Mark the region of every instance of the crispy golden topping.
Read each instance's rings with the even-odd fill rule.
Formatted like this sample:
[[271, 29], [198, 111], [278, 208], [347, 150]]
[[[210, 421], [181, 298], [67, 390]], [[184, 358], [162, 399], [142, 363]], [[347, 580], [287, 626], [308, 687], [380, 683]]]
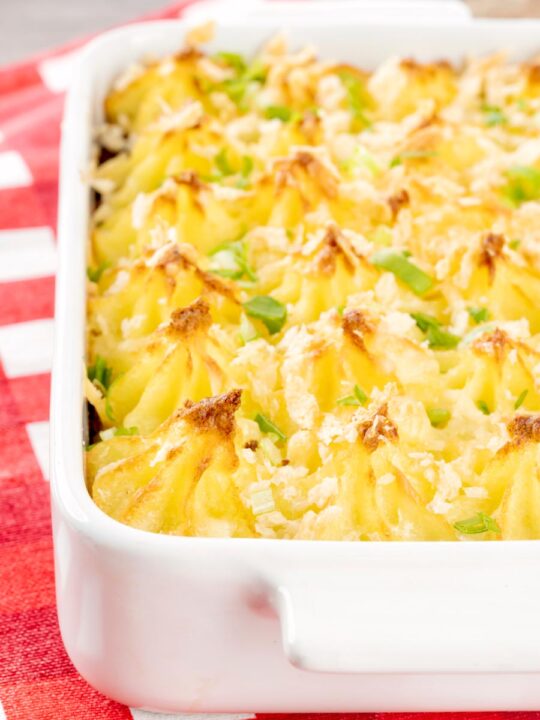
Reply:
[[211, 431], [216, 430], [225, 437], [229, 437], [233, 433], [235, 426], [235, 413], [240, 406], [242, 393], [238, 388], [225, 394], [204, 399], [196, 403], [188, 400], [178, 416], [194, 425], [201, 431]]
[[483, 239], [481, 245], [481, 250], [479, 260], [479, 265], [487, 268], [491, 282], [493, 281], [496, 270], [496, 262], [503, 254], [503, 250], [505, 242], [504, 236], [493, 233], [488, 233]]
[[359, 437], [363, 444], [369, 452], [375, 451], [381, 442], [385, 440], [396, 442], [398, 439], [398, 431], [396, 427], [388, 417], [388, 407], [386, 403], [379, 407], [373, 415], [367, 420], [365, 420], [358, 424]]

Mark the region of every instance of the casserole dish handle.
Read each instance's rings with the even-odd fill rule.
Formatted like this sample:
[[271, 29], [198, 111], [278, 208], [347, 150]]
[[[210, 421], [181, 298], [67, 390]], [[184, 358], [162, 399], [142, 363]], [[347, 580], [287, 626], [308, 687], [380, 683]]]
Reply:
[[461, 567], [411, 566], [406, 561], [389, 568], [384, 562], [378, 567], [325, 568], [320, 571], [302, 569], [278, 584], [275, 599], [280, 620], [284, 650], [291, 663], [304, 670], [339, 673], [413, 673], [536, 672], [540, 671], [540, 644], [531, 637], [531, 628], [536, 626], [536, 610], [540, 594], [539, 574], [533, 567], [516, 569], [464, 562]]

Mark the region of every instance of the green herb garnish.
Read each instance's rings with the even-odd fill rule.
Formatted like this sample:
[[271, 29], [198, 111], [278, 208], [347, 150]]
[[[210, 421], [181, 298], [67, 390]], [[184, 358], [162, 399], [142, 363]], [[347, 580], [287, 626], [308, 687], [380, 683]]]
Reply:
[[259, 61], [255, 61], [251, 65], [241, 64], [237, 60], [229, 63], [236, 71], [236, 77], [227, 80], [215, 86], [215, 88], [225, 92], [229, 97], [241, 110], [245, 110], [247, 91], [252, 83], [264, 83], [266, 76], [264, 68]]
[[537, 168], [530, 166], [513, 166], [507, 170], [505, 174], [508, 180], [508, 184], [503, 189], [503, 194], [510, 203], [516, 207], [527, 201], [535, 200], [540, 197], [540, 172]]
[[130, 427], [117, 427], [115, 430], [115, 436], [130, 436], [139, 434], [139, 430], [135, 425]]
[[244, 304], [245, 311], [250, 316], [260, 320], [264, 323], [270, 334], [274, 334], [280, 331], [286, 322], [287, 316], [287, 307], [282, 303], [269, 296], [256, 296]]
[[112, 369], [107, 364], [104, 358], [100, 355], [96, 355], [94, 364], [88, 367], [87, 374], [90, 381], [98, 383], [103, 389], [105, 391], [109, 388], [112, 378]]
[[467, 310], [470, 316], [476, 324], [480, 324], [489, 320], [490, 315], [488, 309], [484, 307], [468, 307]]
[[110, 265], [108, 262], [104, 261], [98, 267], [94, 268], [88, 267], [87, 270], [87, 276], [90, 281], [97, 283], [100, 279], [103, 273]]
[[353, 390], [354, 395], [350, 395], [337, 400], [337, 405], [348, 406], [358, 406], [363, 405], [367, 402], [368, 398], [366, 394], [359, 386], [355, 384]]
[[516, 400], [514, 406], [515, 410], [519, 409], [525, 400], [528, 393], [528, 389], [524, 389], [520, 394]]
[[288, 122], [292, 120], [296, 113], [290, 108], [286, 106], [271, 105], [265, 108], [264, 115], [266, 119], [278, 119], [284, 122]]
[[211, 272], [220, 276], [235, 280], [239, 280], [245, 277], [252, 282], [257, 282], [257, 277], [254, 271], [249, 264], [247, 256], [247, 248], [245, 242], [241, 240], [237, 240], [226, 243], [223, 243], [216, 247], [209, 255], [212, 259]]
[[490, 127], [508, 123], [508, 118], [500, 107], [495, 105], [492, 105], [484, 103], [481, 107], [481, 109], [484, 114], [484, 120], [485, 124]]
[[110, 421], [114, 423], [115, 422], [115, 418], [112, 409], [109, 398], [107, 398], [105, 404], [105, 411], [106, 415]]
[[433, 151], [424, 150], [413, 150], [409, 151], [406, 151], [394, 157], [391, 161], [389, 167], [392, 168], [401, 165], [406, 160], [424, 160], [435, 157], [437, 156], [437, 152]]
[[517, 239], [512, 239], [508, 244], [509, 248], [513, 250], [517, 250], [519, 247], [521, 243], [521, 240]]
[[254, 418], [260, 428], [261, 432], [265, 433], [269, 433], [273, 434], [277, 436], [279, 440], [284, 441], [288, 438], [269, 418], [264, 415], [259, 413]]
[[371, 262], [375, 267], [391, 272], [403, 282], [414, 292], [418, 295], [422, 295], [429, 291], [433, 286], [434, 282], [432, 278], [407, 258], [403, 252], [387, 249], [376, 252], [371, 258]]
[[213, 58], [220, 60], [224, 62], [235, 70], [239, 74], [244, 73], [248, 65], [242, 55], [232, 52], [222, 51], [215, 54]]
[[215, 165], [219, 172], [222, 177], [233, 175], [235, 172], [232, 168], [228, 160], [227, 156], [227, 152], [226, 148], [222, 148], [216, 156], [214, 161]]
[[443, 348], [450, 349], [456, 347], [460, 341], [460, 337], [443, 329], [440, 322], [434, 317], [430, 315], [422, 313], [411, 313], [411, 316], [415, 321], [419, 329], [426, 334], [429, 346], [432, 348]]
[[446, 425], [450, 418], [451, 414], [447, 409], [443, 408], [427, 408], [427, 414], [431, 424], [433, 427], [438, 428]]
[[486, 532], [491, 532], [500, 533], [501, 530], [497, 522], [491, 517], [479, 511], [476, 516], [454, 523], [453, 527], [461, 533], [464, 534], [478, 534]]
[[361, 79], [353, 73], [347, 70], [343, 70], [338, 73], [339, 77], [344, 86], [347, 93], [348, 107], [355, 120], [363, 127], [369, 127], [371, 123], [364, 112], [372, 105], [372, 100], [370, 95]]
[[481, 400], [477, 402], [477, 406], [478, 408], [483, 414], [488, 415], [490, 414], [490, 410], [488, 405], [487, 404], [484, 400]]

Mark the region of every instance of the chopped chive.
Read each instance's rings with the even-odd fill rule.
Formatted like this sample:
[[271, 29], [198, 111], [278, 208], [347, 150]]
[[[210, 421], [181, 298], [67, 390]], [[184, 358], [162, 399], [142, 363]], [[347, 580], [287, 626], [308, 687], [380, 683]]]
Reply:
[[520, 394], [516, 400], [514, 406], [515, 410], [519, 409], [525, 400], [528, 393], [528, 389], [524, 389]]
[[254, 166], [254, 162], [252, 157], [248, 156], [243, 156], [240, 171], [240, 176], [236, 183], [236, 187], [244, 189], [250, 185], [249, 177], [253, 170]]
[[345, 309], [345, 305], [338, 305], [336, 309], [339, 315], [342, 316]]
[[112, 421], [110, 422], [115, 422], [115, 418], [110, 403], [110, 401], [107, 397], [105, 404], [105, 412], [107, 417]]
[[244, 304], [245, 311], [250, 316], [260, 320], [264, 323], [270, 334], [274, 334], [280, 331], [286, 322], [287, 316], [287, 307], [282, 303], [269, 296], [256, 296]]
[[521, 243], [521, 240], [517, 239], [512, 239], [508, 244], [509, 248], [513, 250], [517, 250], [519, 247]]
[[112, 378], [112, 369], [107, 364], [105, 360], [101, 355], [96, 355], [94, 364], [88, 367], [87, 373], [88, 377], [91, 382], [97, 382], [105, 391], [109, 388]]
[[135, 425], [130, 427], [120, 427], [116, 428], [115, 432], [115, 436], [126, 436], [139, 435], [139, 430]]
[[293, 110], [286, 106], [271, 105], [265, 108], [264, 115], [266, 119], [278, 119], [284, 122], [289, 122], [293, 118], [294, 114]]
[[218, 170], [220, 174], [224, 177], [234, 174], [234, 171], [231, 166], [228, 160], [227, 156], [227, 152], [226, 148], [222, 148], [215, 158], [214, 163]]
[[447, 409], [443, 408], [427, 408], [427, 414], [431, 424], [433, 427], [438, 428], [446, 425], [450, 418], [451, 414]]
[[488, 309], [484, 307], [471, 307], [466, 308], [470, 316], [476, 324], [480, 324], [489, 320], [490, 315]]
[[516, 207], [527, 201], [535, 200], [540, 197], [540, 172], [537, 168], [530, 166], [514, 166], [507, 169], [505, 174], [508, 180], [508, 184], [502, 190], [504, 196], [510, 203]]
[[488, 415], [490, 414], [490, 410], [488, 405], [487, 404], [484, 400], [481, 400], [477, 402], [477, 406], [478, 408], [483, 414]]
[[213, 58], [220, 60], [224, 62], [235, 70], [239, 74], [243, 73], [246, 69], [247, 65], [245, 59], [240, 54], [232, 52], [222, 51], [215, 54]]
[[337, 73], [347, 93], [348, 107], [354, 119], [364, 127], [369, 127], [371, 124], [365, 113], [372, 103], [371, 97], [362, 80], [355, 74], [347, 70], [344, 70]]
[[501, 530], [497, 522], [491, 517], [479, 511], [476, 516], [454, 523], [453, 527], [461, 533], [464, 534], [478, 534], [486, 532], [491, 532], [500, 533]]
[[378, 176], [381, 172], [381, 168], [374, 156], [358, 145], [352, 153], [351, 157], [343, 161], [341, 165], [342, 170], [350, 174], [354, 173], [355, 170], [364, 167], [368, 169], [374, 177]]
[[422, 313], [411, 313], [411, 316], [415, 321], [420, 330], [425, 333], [428, 343], [431, 348], [440, 348], [451, 349], [457, 346], [460, 341], [460, 337], [441, 328], [440, 322], [434, 317], [430, 315]]
[[484, 114], [484, 120], [485, 124], [490, 127], [508, 123], [508, 118], [500, 107], [495, 105], [491, 105], [484, 103], [481, 107], [481, 109]]
[[210, 268], [211, 272], [220, 276], [235, 280], [239, 280], [245, 276], [249, 280], [253, 282], [257, 282], [257, 276], [248, 261], [247, 254], [247, 248], [245, 242], [241, 240], [237, 240], [226, 243], [222, 243], [212, 250], [209, 255], [212, 259]]
[[284, 441], [288, 438], [269, 418], [259, 412], [254, 418], [260, 428], [261, 432], [275, 434], [279, 440]]
[[254, 340], [258, 338], [259, 336], [253, 324], [249, 320], [246, 315], [242, 313], [239, 330], [241, 340], [245, 344]]
[[363, 405], [367, 402], [368, 398], [366, 394], [359, 386], [355, 384], [353, 390], [354, 394], [342, 398], [337, 401], [337, 405], [348, 406], [358, 406]]
[[371, 262], [375, 267], [391, 272], [403, 282], [414, 292], [419, 295], [423, 295], [433, 287], [433, 279], [400, 252], [388, 249], [377, 251], [371, 258]]
[[90, 281], [97, 283], [100, 279], [103, 273], [110, 265], [108, 262], [104, 261], [98, 267], [94, 268], [88, 267], [87, 270], [87, 276]]
[[434, 151], [410, 150], [412, 151], [406, 151], [400, 154], [395, 156], [391, 161], [389, 165], [390, 168], [393, 168], [402, 164], [403, 164], [404, 160], [416, 160], [414, 159], [423, 160], [428, 159], [434, 157], [436, 157], [438, 153]]

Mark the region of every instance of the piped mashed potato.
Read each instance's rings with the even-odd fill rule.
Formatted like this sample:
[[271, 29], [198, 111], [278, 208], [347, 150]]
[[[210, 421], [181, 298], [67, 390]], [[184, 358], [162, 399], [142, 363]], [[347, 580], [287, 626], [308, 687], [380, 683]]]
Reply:
[[198, 536], [352, 540], [488, 540], [540, 538], [540, 64], [510, 64], [501, 54], [467, 61], [459, 70], [444, 62], [424, 64], [393, 57], [371, 73], [347, 64], [319, 60], [313, 47], [290, 52], [278, 36], [250, 60], [230, 51], [206, 55], [197, 44], [203, 34], [177, 55], [129, 69], [105, 98], [105, 123], [95, 131], [99, 152], [90, 182], [98, 194], [89, 249], [87, 395], [91, 435], [86, 457], [88, 487], [98, 507], [120, 522], [153, 532]]

